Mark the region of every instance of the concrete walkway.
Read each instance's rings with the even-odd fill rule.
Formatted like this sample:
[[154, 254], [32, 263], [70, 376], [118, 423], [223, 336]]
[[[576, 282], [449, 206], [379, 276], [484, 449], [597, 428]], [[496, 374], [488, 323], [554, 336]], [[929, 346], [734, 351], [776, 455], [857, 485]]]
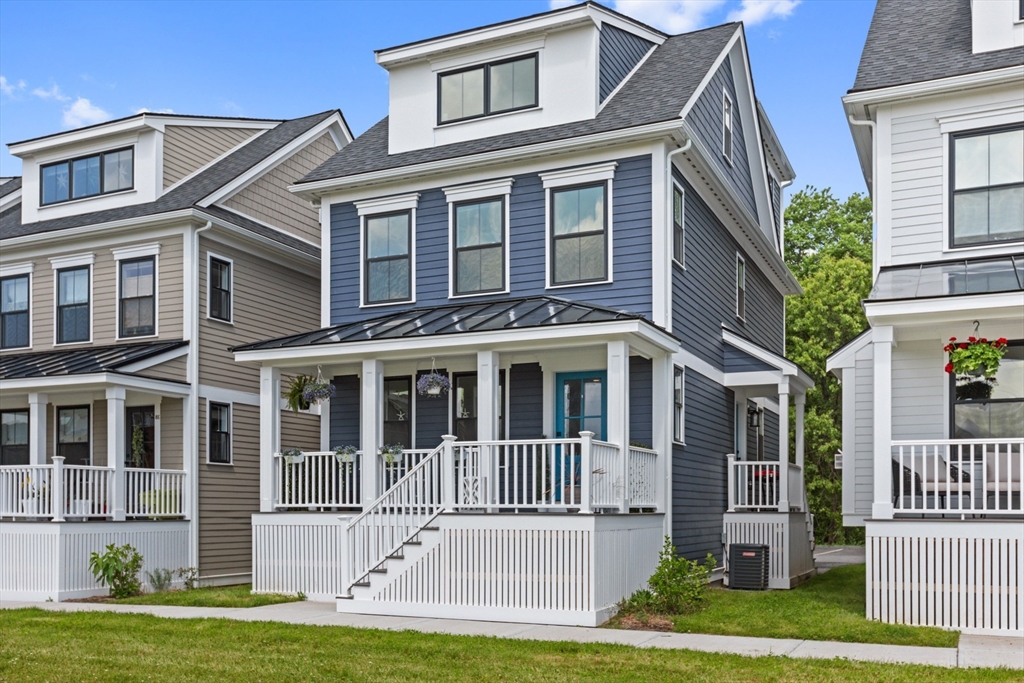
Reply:
[[514, 639], [618, 644], [634, 646], [735, 654], [753, 657], [773, 655], [797, 658], [829, 659], [957, 667], [1003, 667], [1024, 669], [1024, 639], [974, 636], [961, 636], [959, 648], [942, 648], [851, 643], [654, 632], [440, 619], [373, 616], [337, 613], [334, 603], [298, 602], [251, 608], [211, 608], [104, 604], [100, 603], [51, 603], [0, 601], [0, 610], [32, 607], [53, 611], [75, 612], [90, 611], [147, 614], [168, 618], [220, 618], [244, 621], [267, 621], [310, 625], [337, 626], [458, 635], [486, 636]]

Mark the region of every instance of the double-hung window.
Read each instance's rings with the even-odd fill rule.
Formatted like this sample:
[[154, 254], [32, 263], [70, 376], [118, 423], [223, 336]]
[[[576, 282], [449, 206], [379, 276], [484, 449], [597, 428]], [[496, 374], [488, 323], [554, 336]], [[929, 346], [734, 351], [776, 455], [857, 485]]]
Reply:
[[551, 230], [551, 284], [558, 285], [604, 281], [608, 279], [607, 182], [597, 184], [551, 189]]
[[438, 124], [448, 123], [538, 106], [537, 71], [538, 67], [537, 54], [523, 57], [518, 57], [441, 74], [438, 77]]
[[685, 441], [684, 428], [684, 422], [685, 418], [684, 407], [685, 377], [685, 373], [684, 368], [674, 367], [673, 388], [673, 397], [674, 401], [673, 410], [673, 437], [675, 441], [681, 443]]
[[672, 217], [673, 227], [673, 259], [680, 265], [685, 265], [685, 239], [684, 216], [684, 200], [683, 191], [677, 186], [673, 185]]
[[501, 291], [505, 288], [504, 201], [500, 198], [454, 204], [453, 208], [454, 226], [454, 252], [453, 256], [454, 276], [454, 294], [461, 295]]
[[29, 275], [25, 274], [0, 279], [0, 348], [7, 349], [25, 347], [29, 346]]
[[232, 464], [231, 441], [231, 408], [229, 404], [209, 402], [208, 449], [208, 459], [209, 463], [226, 464]]
[[1024, 341], [1013, 341], [1006, 347], [995, 377], [989, 380], [972, 376], [962, 379], [951, 375], [952, 393], [951, 415], [952, 437], [956, 439], [1000, 439], [1019, 438], [1024, 424]]
[[150, 256], [141, 258], [120, 261], [120, 337], [124, 338], [129, 337], [148, 336], [156, 333], [156, 298], [155, 294], [156, 282], [156, 266], [155, 257]]
[[1010, 242], [1024, 240], [1024, 127], [1018, 127], [969, 132], [953, 136], [950, 158], [952, 166], [951, 191], [952, 196], [950, 241], [952, 247], [959, 247]]
[[57, 409], [57, 455], [65, 458], [64, 465], [89, 465], [91, 460], [90, 453], [90, 408], [85, 405], [75, 407], [61, 407]]
[[737, 253], [736, 260], [736, 296], [735, 305], [736, 309], [735, 313], [737, 318], [745, 319], [745, 259]]
[[131, 189], [133, 185], [133, 150], [129, 148], [44, 165], [40, 169], [41, 204], [45, 205], [92, 196]]
[[365, 217], [365, 261], [364, 270], [365, 287], [364, 304], [376, 304], [410, 301], [412, 269], [411, 258], [412, 233], [411, 226], [411, 211], [407, 210], [389, 214]]
[[733, 149], [733, 104], [731, 99], [727, 93], [723, 93], [723, 155], [730, 164], [732, 163]]
[[208, 303], [209, 309], [208, 313], [210, 318], [226, 322], [232, 322], [232, 262], [210, 255], [209, 264], [209, 292]]
[[11, 410], [9, 411], [0, 411], [0, 465], [29, 465], [29, 412], [25, 410]]
[[56, 270], [57, 289], [56, 343], [71, 343], [88, 341], [90, 337], [90, 266]]

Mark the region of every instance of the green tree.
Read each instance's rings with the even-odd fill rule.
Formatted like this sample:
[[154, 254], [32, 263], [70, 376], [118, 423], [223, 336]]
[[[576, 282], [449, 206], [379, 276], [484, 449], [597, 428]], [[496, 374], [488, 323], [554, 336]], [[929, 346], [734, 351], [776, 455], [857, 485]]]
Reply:
[[868, 327], [860, 302], [869, 295], [872, 282], [871, 263], [871, 201], [856, 193], [842, 203], [835, 199], [828, 188], [821, 191], [809, 186], [794, 195], [785, 213], [786, 260], [804, 289], [804, 294], [787, 301], [786, 337], [788, 357], [802, 367], [815, 381], [815, 388], [807, 393], [805, 412], [805, 458], [807, 491], [810, 508], [815, 517], [816, 540], [823, 543], [855, 543], [863, 540], [862, 530], [842, 527], [841, 475], [834, 468], [833, 455], [842, 448], [841, 427], [842, 412], [841, 393], [837, 380], [824, 370], [827, 357]]

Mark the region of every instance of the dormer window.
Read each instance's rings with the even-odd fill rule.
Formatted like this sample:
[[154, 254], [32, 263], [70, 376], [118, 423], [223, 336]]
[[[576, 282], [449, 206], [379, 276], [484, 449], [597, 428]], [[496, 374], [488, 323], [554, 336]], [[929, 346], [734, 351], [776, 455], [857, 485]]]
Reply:
[[537, 70], [538, 66], [537, 54], [471, 67], [438, 75], [438, 122], [442, 124], [482, 117], [505, 112], [534, 107], [538, 104]]
[[66, 160], [42, 166], [40, 170], [41, 204], [46, 205], [82, 198], [131, 189], [133, 185], [133, 150], [129, 148]]

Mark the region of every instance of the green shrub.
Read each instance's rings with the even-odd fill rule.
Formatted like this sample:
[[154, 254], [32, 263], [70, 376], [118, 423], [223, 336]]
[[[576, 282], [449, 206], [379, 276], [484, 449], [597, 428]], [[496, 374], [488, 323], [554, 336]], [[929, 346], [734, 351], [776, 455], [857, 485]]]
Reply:
[[174, 572], [183, 582], [183, 587], [186, 591], [195, 589], [198, 585], [198, 569], [195, 567], [183, 567], [175, 570]]
[[703, 607], [706, 601], [706, 593], [710, 576], [716, 565], [714, 557], [709, 553], [703, 564], [679, 556], [670, 538], [666, 536], [664, 545], [659, 555], [659, 562], [648, 582], [650, 588], [637, 591], [620, 605], [620, 611], [627, 613], [687, 614], [696, 611]]
[[173, 573], [171, 570], [158, 568], [151, 572], [147, 571], [146, 574], [148, 581], [154, 592], [164, 592], [170, 589], [173, 578]]
[[139, 574], [143, 564], [143, 558], [134, 547], [128, 544], [118, 547], [112, 544], [106, 546], [106, 551], [102, 554], [96, 552], [90, 553], [89, 568], [101, 586], [109, 586], [111, 596], [115, 598], [124, 598], [137, 595], [141, 589]]

